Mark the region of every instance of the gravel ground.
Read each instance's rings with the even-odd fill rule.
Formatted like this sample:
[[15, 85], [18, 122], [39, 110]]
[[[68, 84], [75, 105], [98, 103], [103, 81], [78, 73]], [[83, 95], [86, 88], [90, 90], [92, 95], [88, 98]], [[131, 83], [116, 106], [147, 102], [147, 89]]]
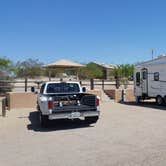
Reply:
[[13, 110], [8, 113], [6, 118], [0, 117], [0, 166], [24, 166], [22, 165], [31, 166], [82, 166], [166, 166], [166, 109], [165, 107], [158, 107], [152, 104], [152, 103], [139, 106], [134, 105], [133, 103], [124, 104], [114, 103], [113, 101], [109, 101], [101, 103], [101, 117], [97, 123], [88, 127], [83, 124], [77, 122], [60, 124], [53, 123], [49, 128], [45, 129], [40, 128], [36, 111], [32, 109], [25, 109]]

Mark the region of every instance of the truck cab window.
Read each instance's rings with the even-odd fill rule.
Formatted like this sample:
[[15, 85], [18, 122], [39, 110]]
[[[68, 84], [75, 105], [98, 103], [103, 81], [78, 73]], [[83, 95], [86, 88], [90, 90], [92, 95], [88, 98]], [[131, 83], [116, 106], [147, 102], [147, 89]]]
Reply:
[[139, 86], [140, 86], [140, 72], [137, 72], [136, 75], [136, 85]]
[[46, 92], [49, 93], [61, 93], [59, 92], [64, 93], [70, 93], [79, 92], [79, 87], [77, 83], [67, 83], [63, 82], [65, 83], [61, 82], [63, 83], [50, 83], [47, 87], [47, 88]]
[[159, 72], [155, 72], [154, 75], [154, 81], [159, 81]]

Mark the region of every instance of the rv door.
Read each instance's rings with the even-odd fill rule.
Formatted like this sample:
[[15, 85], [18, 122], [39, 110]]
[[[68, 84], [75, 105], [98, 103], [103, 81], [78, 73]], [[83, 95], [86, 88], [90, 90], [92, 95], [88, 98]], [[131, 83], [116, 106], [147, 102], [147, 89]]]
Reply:
[[136, 97], [141, 96], [142, 96], [142, 89], [141, 86], [142, 88], [141, 81], [141, 70], [139, 68], [135, 68], [134, 73], [134, 93]]
[[142, 71], [142, 95], [144, 96], [148, 96], [148, 70], [145, 68], [143, 68]]

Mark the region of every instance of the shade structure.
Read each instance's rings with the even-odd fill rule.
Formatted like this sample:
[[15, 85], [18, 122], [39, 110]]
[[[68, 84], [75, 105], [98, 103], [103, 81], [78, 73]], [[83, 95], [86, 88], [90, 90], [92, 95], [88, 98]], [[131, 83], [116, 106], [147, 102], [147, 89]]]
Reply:
[[63, 59], [57, 61], [44, 66], [44, 67], [51, 68], [77, 68], [84, 67], [84, 65], [71, 61]]
[[[85, 67], [85, 66], [79, 63], [74, 62], [69, 60], [63, 59], [56, 61], [52, 63], [46, 65], [43, 67], [50, 69], [56, 69], [61, 68], [68, 69], [72, 69], [76, 70], [77, 76], [77, 80], [78, 78], [78, 70], [83, 67]], [[49, 78], [50, 80], [50, 75]]]

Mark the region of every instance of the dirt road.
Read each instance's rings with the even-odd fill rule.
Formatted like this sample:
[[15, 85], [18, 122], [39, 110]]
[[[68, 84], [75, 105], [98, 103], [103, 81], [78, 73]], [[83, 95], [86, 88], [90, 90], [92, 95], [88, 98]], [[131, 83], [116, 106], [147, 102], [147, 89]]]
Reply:
[[36, 111], [31, 109], [25, 109], [13, 110], [8, 113], [6, 118], [0, 117], [0, 165], [3, 166], [61, 166], [141, 166], [166, 166], [166, 111], [165, 107], [158, 107], [150, 104], [146, 104], [143, 106], [138, 106], [131, 104], [125, 105], [112, 102], [103, 102], [101, 105], [101, 116], [97, 124], [89, 126], [76, 122], [72, 123], [58, 124], [54, 123], [47, 129], [42, 129], [39, 124]]

